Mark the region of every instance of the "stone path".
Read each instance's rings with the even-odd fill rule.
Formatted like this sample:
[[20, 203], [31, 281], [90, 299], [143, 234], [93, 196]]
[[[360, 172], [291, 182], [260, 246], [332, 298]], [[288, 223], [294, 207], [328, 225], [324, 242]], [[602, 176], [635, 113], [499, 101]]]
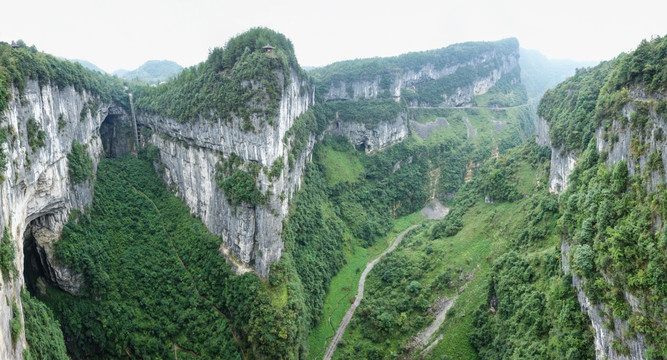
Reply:
[[369, 263], [367, 265], [360, 278], [359, 282], [357, 295], [354, 302], [349, 309], [343, 318], [323, 358], [325, 360], [330, 360], [332, 357], [356, 309], [359, 305], [363, 297], [365, 282], [367, 275], [378, 262], [387, 254], [393, 251], [402, 240], [407, 233], [420, 225], [413, 225], [404, 231], [399, 235], [391, 246], [375, 259]]

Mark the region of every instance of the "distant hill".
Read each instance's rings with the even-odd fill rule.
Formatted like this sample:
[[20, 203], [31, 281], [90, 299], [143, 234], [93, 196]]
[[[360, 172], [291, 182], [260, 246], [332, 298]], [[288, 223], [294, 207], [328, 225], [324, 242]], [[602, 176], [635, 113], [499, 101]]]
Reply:
[[149, 83], [160, 83], [178, 75], [182, 71], [183, 67], [173, 61], [165, 60], [149, 60], [138, 68], [132, 71], [123, 69], [113, 72], [113, 75], [129, 80], [136, 80]]
[[81, 64], [84, 68], [102, 73], [102, 74], [106, 74], [108, 73], [96, 65], [88, 61], [79, 59], [69, 59], [69, 61], [70, 61]]
[[537, 50], [520, 48], [520, 56], [521, 80], [525, 87], [529, 98], [529, 102], [536, 105], [546, 90], [552, 88], [569, 77], [574, 75], [577, 68], [589, 67], [597, 64], [597, 61], [576, 61], [568, 59], [549, 59]]

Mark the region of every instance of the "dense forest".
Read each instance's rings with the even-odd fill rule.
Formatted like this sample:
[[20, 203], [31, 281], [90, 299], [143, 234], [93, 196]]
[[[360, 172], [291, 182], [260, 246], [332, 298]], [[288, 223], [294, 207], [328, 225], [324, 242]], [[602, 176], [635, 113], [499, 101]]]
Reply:
[[296, 309], [289, 303], [277, 303], [270, 297], [270, 291], [283, 291], [285, 285], [281, 283], [271, 286], [259, 280], [255, 275], [233, 276], [229, 267], [218, 253], [219, 239], [211, 235], [202, 223], [192, 217], [179, 199], [169, 193], [148, 160], [137, 159], [132, 156], [120, 159], [106, 159], [99, 164], [93, 206], [87, 214], [73, 214], [56, 246], [56, 256], [73, 270], [84, 274], [86, 285], [79, 296], [72, 296], [50, 285], [38, 298], [54, 310], [68, 343], [69, 352], [76, 357], [115, 358], [128, 356], [144, 358], [158, 356], [166, 359], [177, 349], [210, 358], [241, 358], [251, 343], [255, 356], [267, 355], [285, 357], [294, 351]]

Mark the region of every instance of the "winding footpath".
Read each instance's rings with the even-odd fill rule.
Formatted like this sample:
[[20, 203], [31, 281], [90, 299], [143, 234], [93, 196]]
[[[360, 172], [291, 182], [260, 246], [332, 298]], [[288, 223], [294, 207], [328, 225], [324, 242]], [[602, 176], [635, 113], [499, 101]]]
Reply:
[[369, 263], [368, 263], [359, 280], [358, 291], [354, 303], [352, 304], [343, 318], [322, 360], [330, 360], [332, 357], [356, 309], [359, 305], [363, 297], [365, 282], [367, 275], [378, 262], [387, 254], [393, 251], [402, 240], [407, 233], [420, 225], [413, 225], [401, 233], [396, 239], [392, 245], [375, 259]]

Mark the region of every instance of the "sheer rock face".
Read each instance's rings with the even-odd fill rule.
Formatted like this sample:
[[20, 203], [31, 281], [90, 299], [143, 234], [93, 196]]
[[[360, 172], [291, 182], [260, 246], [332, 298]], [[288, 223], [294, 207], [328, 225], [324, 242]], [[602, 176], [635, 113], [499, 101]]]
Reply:
[[571, 151], [565, 151], [562, 146], [558, 147], [554, 147], [551, 142], [549, 132], [549, 124], [541, 117], [539, 117], [536, 129], [536, 141], [538, 145], [550, 147], [551, 151], [551, 161], [549, 181], [549, 191], [552, 193], [560, 194], [566, 189], [569, 183], [569, 176], [576, 165], [577, 159], [577, 154]]
[[[644, 335], [630, 331], [627, 321], [614, 317], [610, 320], [613, 322], [613, 329], [606, 325], [607, 322], [606, 315], [613, 312], [608, 306], [602, 303], [593, 303], [584, 291], [585, 283], [585, 279], [571, 271], [569, 263], [570, 245], [565, 239], [561, 243], [562, 269], [564, 273], [572, 275], [573, 285], [577, 293], [577, 298], [581, 309], [589, 318], [595, 333], [594, 338], [594, 345], [597, 359], [620, 360], [628, 360], [632, 359], [645, 360], [644, 353], [647, 347]], [[628, 347], [629, 351], [628, 355], [621, 354], [615, 351], [611, 344], [618, 339], [622, 340]], [[626, 301], [631, 304], [633, 311], [639, 311], [639, 301], [632, 294], [625, 292], [624, 297]]]
[[[6, 227], [14, 244], [17, 273], [7, 280], [0, 279], [0, 299], [7, 299], [0, 302], [0, 359], [21, 359], [25, 344], [24, 331], [13, 346], [8, 323], [12, 316], [11, 304], [15, 302], [22, 311], [20, 292], [24, 283], [23, 272], [24, 266], [23, 243], [24, 235], [30, 227], [50, 244], [41, 249], [46, 259], [53, 259], [52, 246], [72, 209], [82, 210], [92, 202], [93, 181], [89, 180], [75, 185], [70, 182], [68, 171], [67, 156], [74, 140], [87, 145], [87, 150], [93, 161], [95, 171], [102, 154], [102, 143], [99, 136], [100, 125], [109, 112], [110, 104], [100, 103], [98, 112], [81, 119], [81, 110], [88, 105], [89, 100], [99, 101], [88, 92], [78, 93], [71, 86], [62, 89], [49, 85], [40, 87], [36, 81], [28, 81], [22, 97], [15, 88], [10, 88], [11, 98], [8, 109], [1, 113], [2, 125], [10, 129], [8, 143], [2, 145], [7, 156], [7, 167], [3, 174], [5, 179], [0, 186], [0, 232]], [[82, 277], [55, 263], [49, 268], [53, 275], [53, 280], [57, 285], [74, 292], [81, 283]], [[28, 144], [27, 125], [33, 119], [44, 133], [44, 145], [31, 148]], [[43, 227], [48, 223], [50, 227]]]
[[[160, 151], [160, 161], [164, 168], [163, 176], [167, 183], [202, 221], [212, 233], [222, 237], [222, 252], [231, 252], [230, 262], [240, 273], [251, 267], [260, 277], [267, 277], [272, 263], [280, 259], [283, 247], [281, 235], [284, 220], [288, 213], [288, 200], [299, 188], [306, 161], [310, 159], [315, 140], [311, 138], [301, 154], [296, 155], [290, 168], [288, 159], [290, 149], [283, 139], [297, 117], [306, 111], [313, 103], [314, 93], [301, 93], [301, 88], [308, 88], [306, 79], [298, 78], [297, 71], [292, 70], [287, 81], [281, 75], [281, 83], [285, 85], [280, 103], [278, 115], [271, 119], [255, 117], [251, 119], [254, 130], [243, 131], [243, 119], [234, 118], [229, 122], [200, 119], [192, 122], [182, 123], [172, 119], [148, 114], [140, 114], [137, 120], [140, 127], [149, 127], [153, 132], [146, 141], [156, 146]], [[252, 163], [263, 168], [257, 176], [257, 186], [261, 192], [268, 195], [268, 203], [264, 205], [231, 205], [223, 191], [216, 185], [216, 164], [229, 158], [233, 154], [239, 156], [247, 166]], [[283, 169], [277, 178], [270, 179], [267, 173], [276, 161], [282, 161]]]
[[[460, 68], [467, 66], [479, 66], [493, 61], [497, 63], [489, 75], [475, 79], [471, 82], [460, 86], [451, 94], [443, 94], [443, 102], [439, 104], [430, 104], [430, 106], [441, 106], [448, 107], [469, 105], [474, 97], [485, 93], [505, 74], [513, 70], [518, 65], [519, 57], [519, 51], [517, 47], [516, 52], [506, 56], [499, 56], [493, 51], [482, 53], [469, 61], [439, 68], [435, 68], [433, 64], [427, 63], [418, 70], [407, 69], [395, 70], [389, 75], [390, 81], [388, 88], [381, 85], [383, 78], [382, 74], [370, 80], [340, 81], [331, 81], [324, 97], [324, 101], [344, 100], [373, 99], [388, 95], [394, 98], [400, 98], [402, 89], [410, 88], [427, 81], [435, 80], [452, 75]], [[418, 104], [408, 104], [414, 107]]]
[[[650, 192], [658, 190], [658, 185], [664, 183], [667, 177], [667, 142], [662, 134], [667, 133], [667, 125], [662, 117], [653, 111], [649, 112], [647, 122], [643, 130], [631, 129], [631, 114], [636, 111], [634, 101], [649, 101], [653, 98], [663, 98], [658, 95], [651, 98], [645, 96], [642, 88], [633, 88], [631, 92], [633, 100], [624, 106], [622, 113], [628, 120], [623, 124], [618, 121], [613, 121], [607, 130], [602, 126], [595, 131], [596, 148], [598, 152], [607, 154], [606, 165], [610, 168], [620, 161], [626, 160], [629, 175], [644, 174], [649, 177], [646, 190]], [[570, 244], [568, 239], [563, 239], [561, 249], [563, 271], [567, 274], [572, 273], [573, 282], [582, 311], [588, 315], [595, 332], [595, 340], [596, 358], [614, 360], [645, 359], [644, 352], [648, 347], [644, 335], [630, 330], [627, 321], [607, 314], [613, 313], [610, 307], [603, 303], [593, 303], [585, 292], [586, 280], [570, 270], [569, 262]], [[553, 147], [549, 139], [549, 125], [540, 117], [537, 128], [537, 144], [552, 147], [550, 182], [550, 191], [559, 193], [565, 190], [568, 184], [567, 179], [576, 164], [577, 156], [576, 152], [565, 152]], [[630, 292], [624, 291], [624, 300], [631, 306], [633, 312], [643, 313], [641, 301]], [[626, 345], [630, 354], [625, 355], [615, 351], [612, 345], [616, 340]], [[662, 163], [662, 167], [654, 165], [655, 170], [651, 170], [649, 162], [652, 154], [659, 154], [658, 160]], [[644, 145], [642, 152], [634, 157], [633, 137]], [[612, 285], [610, 277], [603, 273], [603, 278]], [[607, 324], [613, 323], [613, 327]]]
[[374, 126], [369, 126], [365, 124], [356, 122], [349, 122], [342, 119], [335, 119], [327, 128], [327, 134], [333, 136], [345, 136], [357, 149], [362, 149], [368, 153], [388, 147], [405, 139], [409, 134], [406, 114], [401, 112], [392, 122], [381, 122]]

